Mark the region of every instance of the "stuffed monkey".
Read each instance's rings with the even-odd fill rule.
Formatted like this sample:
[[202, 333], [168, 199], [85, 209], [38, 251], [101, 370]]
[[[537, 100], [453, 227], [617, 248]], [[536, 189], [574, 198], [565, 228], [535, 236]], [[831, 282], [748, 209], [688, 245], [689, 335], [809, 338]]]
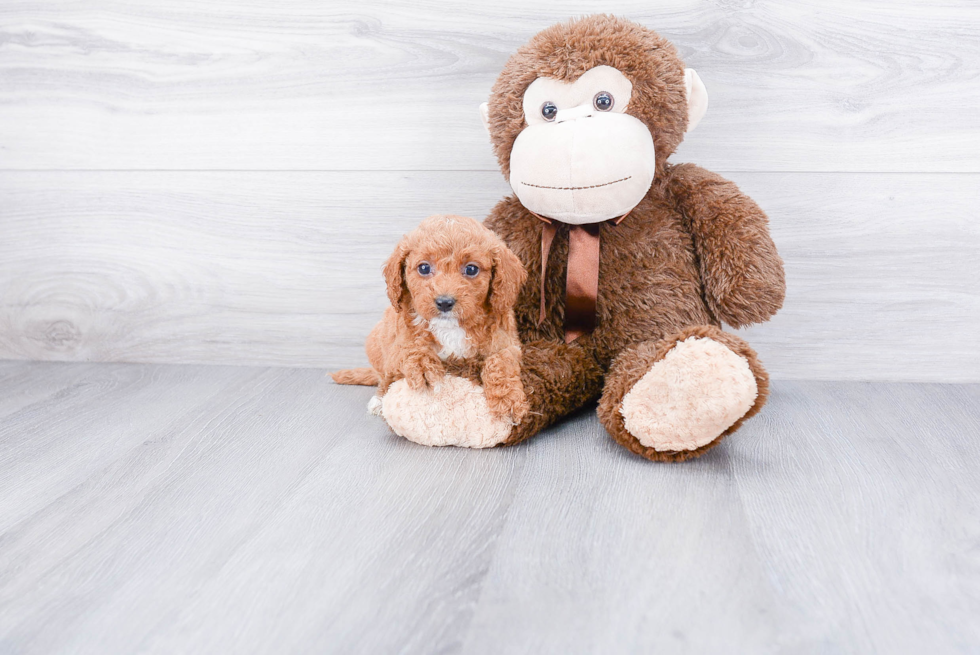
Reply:
[[741, 338], [721, 329], [721, 324], [738, 327], [767, 320], [782, 306], [785, 288], [783, 264], [769, 235], [765, 213], [732, 183], [693, 164], [672, 165], [666, 161], [707, 110], [706, 90], [694, 70], [686, 69], [673, 46], [650, 29], [617, 17], [598, 15], [553, 26], [536, 35], [508, 60], [481, 112], [501, 168], [515, 194], [499, 202], [485, 221], [521, 259], [530, 274], [515, 307], [523, 346], [522, 377], [531, 412], [517, 426], [494, 420], [488, 413], [478, 379], [464, 371], [455, 372], [467, 384], [412, 392], [403, 381], [393, 385], [381, 403], [384, 417], [396, 433], [422, 444], [507, 445], [521, 442], [571, 412], [598, 398], [598, 417], [611, 436], [628, 450], [651, 460], [678, 461], [705, 453], [759, 410], [767, 398], [768, 376], [751, 348]]

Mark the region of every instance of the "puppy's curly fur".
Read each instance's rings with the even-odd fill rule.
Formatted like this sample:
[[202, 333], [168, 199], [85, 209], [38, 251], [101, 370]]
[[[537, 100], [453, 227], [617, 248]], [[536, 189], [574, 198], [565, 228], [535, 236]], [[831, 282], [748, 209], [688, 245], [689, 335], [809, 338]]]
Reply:
[[331, 375], [339, 384], [378, 384], [378, 394], [369, 407], [375, 407], [393, 381], [404, 378], [412, 389], [419, 390], [439, 384], [446, 372], [446, 366], [477, 368], [492, 415], [519, 423], [528, 412], [520, 371], [521, 350], [513, 308], [527, 275], [521, 263], [498, 236], [471, 218], [449, 215], [429, 216], [400, 242], [383, 268], [391, 305], [367, 339], [366, 348], [372, 368], [340, 371]]

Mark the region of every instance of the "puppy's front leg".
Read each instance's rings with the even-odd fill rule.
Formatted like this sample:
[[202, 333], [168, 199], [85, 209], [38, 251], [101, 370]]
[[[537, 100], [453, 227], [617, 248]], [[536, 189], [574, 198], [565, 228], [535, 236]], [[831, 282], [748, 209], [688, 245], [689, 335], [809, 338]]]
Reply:
[[411, 390], [417, 391], [422, 390], [427, 386], [434, 387], [442, 381], [445, 374], [444, 364], [429, 347], [422, 349], [414, 349], [405, 359], [402, 366], [402, 372]]
[[518, 424], [527, 414], [528, 406], [520, 375], [520, 362], [521, 354], [519, 346], [513, 344], [489, 356], [485, 361], [481, 376], [488, 406], [492, 414], [497, 417], [509, 416], [514, 423]]

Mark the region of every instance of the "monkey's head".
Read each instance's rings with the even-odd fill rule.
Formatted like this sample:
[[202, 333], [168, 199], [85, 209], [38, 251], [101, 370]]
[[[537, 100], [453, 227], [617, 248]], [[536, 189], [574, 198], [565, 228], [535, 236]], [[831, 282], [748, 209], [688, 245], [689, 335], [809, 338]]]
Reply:
[[612, 16], [596, 15], [552, 26], [536, 35], [509, 59], [493, 87], [489, 102], [481, 105], [481, 114], [501, 167], [521, 203], [535, 214], [572, 224], [596, 223], [623, 215], [638, 204], [687, 131], [692, 130], [707, 109], [707, 94], [697, 74], [684, 66], [673, 46], [654, 32], [638, 24]]

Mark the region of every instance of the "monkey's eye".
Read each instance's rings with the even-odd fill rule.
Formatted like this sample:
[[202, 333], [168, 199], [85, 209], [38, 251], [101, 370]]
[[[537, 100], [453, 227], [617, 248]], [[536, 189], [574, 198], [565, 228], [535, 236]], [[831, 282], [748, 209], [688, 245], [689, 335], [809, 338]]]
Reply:
[[475, 277], [479, 274], [480, 270], [479, 266], [473, 263], [471, 263], [464, 266], [463, 271], [463, 275], [467, 277]]
[[543, 117], [546, 121], [553, 121], [557, 115], [558, 109], [554, 103], [550, 101], [546, 101], [541, 108], [541, 113]]
[[427, 276], [432, 273], [431, 266], [428, 262], [423, 262], [418, 265], [417, 270], [419, 274], [423, 276]]
[[609, 111], [613, 108], [614, 102], [614, 98], [607, 92], [603, 91], [596, 94], [593, 101], [595, 108], [599, 111]]

